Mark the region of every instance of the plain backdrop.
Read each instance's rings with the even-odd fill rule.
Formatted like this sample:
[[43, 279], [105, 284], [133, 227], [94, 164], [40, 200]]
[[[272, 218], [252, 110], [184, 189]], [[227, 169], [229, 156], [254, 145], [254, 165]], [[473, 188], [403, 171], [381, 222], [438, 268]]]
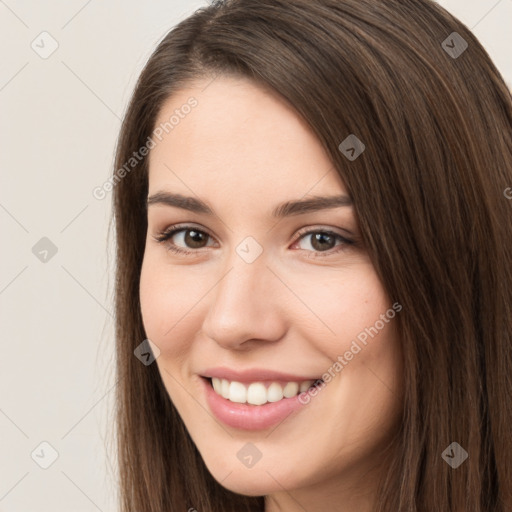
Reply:
[[[0, 70], [0, 220], [1, 232], [0, 301], [1, 328], [0, 389], [0, 512], [112, 512], [116, 510], [115, 452], [107, 443], [112, 426], [115, 385], [112, 294], [113, 288], [112, 246], [106, 238], [111, 209], [111, 193], [102, 200], [94, 199], [92, 189], [103, 184], [112, 172], [114, 147], [123, 115], [139, 72], [156, 45], [168, 30], [207, 1], [157, 0], [146, 2], [111, 0], [36, 1], [0, 0], [1, 65]], [[512, 0], [447, 0], [439, 2], [470, 28], [486, 48], [508, 84], [512, 85], [512, 32]]]

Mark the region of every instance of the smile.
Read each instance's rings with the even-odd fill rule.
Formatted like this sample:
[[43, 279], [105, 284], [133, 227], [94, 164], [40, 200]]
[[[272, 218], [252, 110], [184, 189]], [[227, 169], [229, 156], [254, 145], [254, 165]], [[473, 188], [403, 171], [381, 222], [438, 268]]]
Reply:
[[301, 392], [306, 391], [313, 385], [313, 380], [298, 382], [293, 381], [284, 383], [275, 381], [271, 382], [255, 382], [246, 384], [236, 381], [231, 381], [224, 379], [213, 377], [211, 383], [215, 392], [220, 396], [234, 403], [247, 403], [253, 405], [263, 405], [270, 402], [277, 402], [287, 398], [292, 398]]
[[237, 429], [248, 430], [258, 430], [270, 428], [280, 423], [293, 413], [297, 413], [305, 408], [303, 403], [299, 399], [301, 393], [306, 391], [322, 379], [312, 380], [259, 380], [242, 382], [218, 377], [206, 377], [202, 376], [201, 379], [204, 395], [207, 405], [213, 416], [226, 425]]

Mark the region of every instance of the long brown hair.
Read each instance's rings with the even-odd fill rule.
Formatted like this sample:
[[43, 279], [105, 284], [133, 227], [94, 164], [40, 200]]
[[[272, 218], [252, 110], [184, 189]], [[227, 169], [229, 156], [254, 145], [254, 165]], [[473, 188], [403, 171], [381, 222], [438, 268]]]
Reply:
[[[469, 29], [432, 0], [226, 0], [200, 9], [176, 26], [163, 38], [142, 72], [127, 111], [118, 142], [113, 184], [116, 237], [116, 280], [117, 434], [122, 512], [185, 511], [192, 507], [201, 512], [264, 511], [264, 498], [240, 496], [222, 487], [209, 473], [163, 385], [156, 364], [145, 366], [134, 356], [134, 350], [145, 338], [139, 302], [139, 283], [147, 226], [148, 159], [143, 158], [127, 172], [125, 163], [145, 144], [155, 127], [155, 120], [165, 99], [194, 80], [224, 74], [243, 76], [280, 93], [305, 119], [324, 146], [352, 198], [363, 239], [386, 293], [404, 307], [396, 320], [405, 363], [403, 416], [398, 441], [380, 488], [376, 509], [380, 512], [436, 511], [449, 512], [511, 512], [512, 504], [512, 202], [504, 192], [512, 186], [512, 99], [503, 79], [482, 46]], [[470, 455], [456, 470], [443, 459], [442, 452], [455, 441]], [[351, 161], [338, 147], [352, 133], [366, 145], [363, 154]]]

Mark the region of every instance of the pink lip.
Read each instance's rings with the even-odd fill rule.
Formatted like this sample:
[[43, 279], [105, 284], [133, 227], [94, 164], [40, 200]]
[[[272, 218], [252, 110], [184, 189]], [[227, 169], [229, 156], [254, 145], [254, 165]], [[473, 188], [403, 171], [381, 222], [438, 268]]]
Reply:
[[290, 398], [284, 398], [279, 401], [257, 406], [245, 403], [235, 403], [228, 400], [217, 394], [214, 390], [208, 379], [201, 377], [208, 405], [215, 417], [227, 425], [237, 429], [250, 430], [256, 430], [265, 429], [280, 423], [295, 411], [299, 410], [303, 405], [299, 400], [300, 395]]
[[260, 369], [256, 368], [243, 371], [239, 371], [223, 367], [217, 367], [204, 370], [201, 374], [201, 376], [210, 378], [212, 377], [245, 383], [268, 381], [277, 382], [298, 382], [299, 384], [304, 381], [311, 380], [318, 380], [322, 377], [299, 376], [265, 369]]

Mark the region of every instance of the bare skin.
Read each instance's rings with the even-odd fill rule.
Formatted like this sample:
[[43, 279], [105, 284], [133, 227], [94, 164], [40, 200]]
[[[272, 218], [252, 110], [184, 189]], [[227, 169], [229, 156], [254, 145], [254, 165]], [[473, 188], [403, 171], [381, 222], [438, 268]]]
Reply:
[[[198, 82], [172, 96], [163, 107], [156, 124], [164, 122], [192, 96], [199, 102], [150, 152], [149, 195], [168, 191], [204, 200], [216, 214], [211, 216], [159, 203], [148, 206], [148, 230], [140, 286], [140, 298], [146, 334], [161, 351], [156, 363], [168, 392], [213, 477], [226, 488], [240, 494], [266, 497], [266, 512], [322, 511], [369, 512], [374, 504], [378, 480], [386, 470], [379, 452], [396, 430], [402, 403], [402, 362], [393, 319], [379, 322], [384, 326], [349, 358], [345, 357], [359, 334], [376, 323], [393, 307], [360, 240], [358, 227], [352, 206], [343, 206], [275, 219], [270, 213], [279, 203], [318, 196], [349, 195], [318, 140], [300, 117], [278, 96], [244, 79], [219, 77], [203, 91], [210, 80]], [[224, 366], [238, 369], [263, 368], [295, 374], [322, 376], [340, 357], [345, 361], [324, 388], [276, 427], [252, 431], [233, 428], [218, 421], [208, 407], [200, 374], [210, 366]], [[237, 458], [237, 452], [249, 442], [257, 446], [263, 457], [250, 469]], [[249, 236], [263, 252], [249, 264], [235, 250]], [[174, 224], [193, 225], [158, 243], [154, 238]], [[336, 235], [315, 243], [314, 236], [327, 230]], [[179, 255], [168, 249], [173, 244], [192, 253]], [[203, 239], [192, 237], [194, 229], [204, 232]]]

